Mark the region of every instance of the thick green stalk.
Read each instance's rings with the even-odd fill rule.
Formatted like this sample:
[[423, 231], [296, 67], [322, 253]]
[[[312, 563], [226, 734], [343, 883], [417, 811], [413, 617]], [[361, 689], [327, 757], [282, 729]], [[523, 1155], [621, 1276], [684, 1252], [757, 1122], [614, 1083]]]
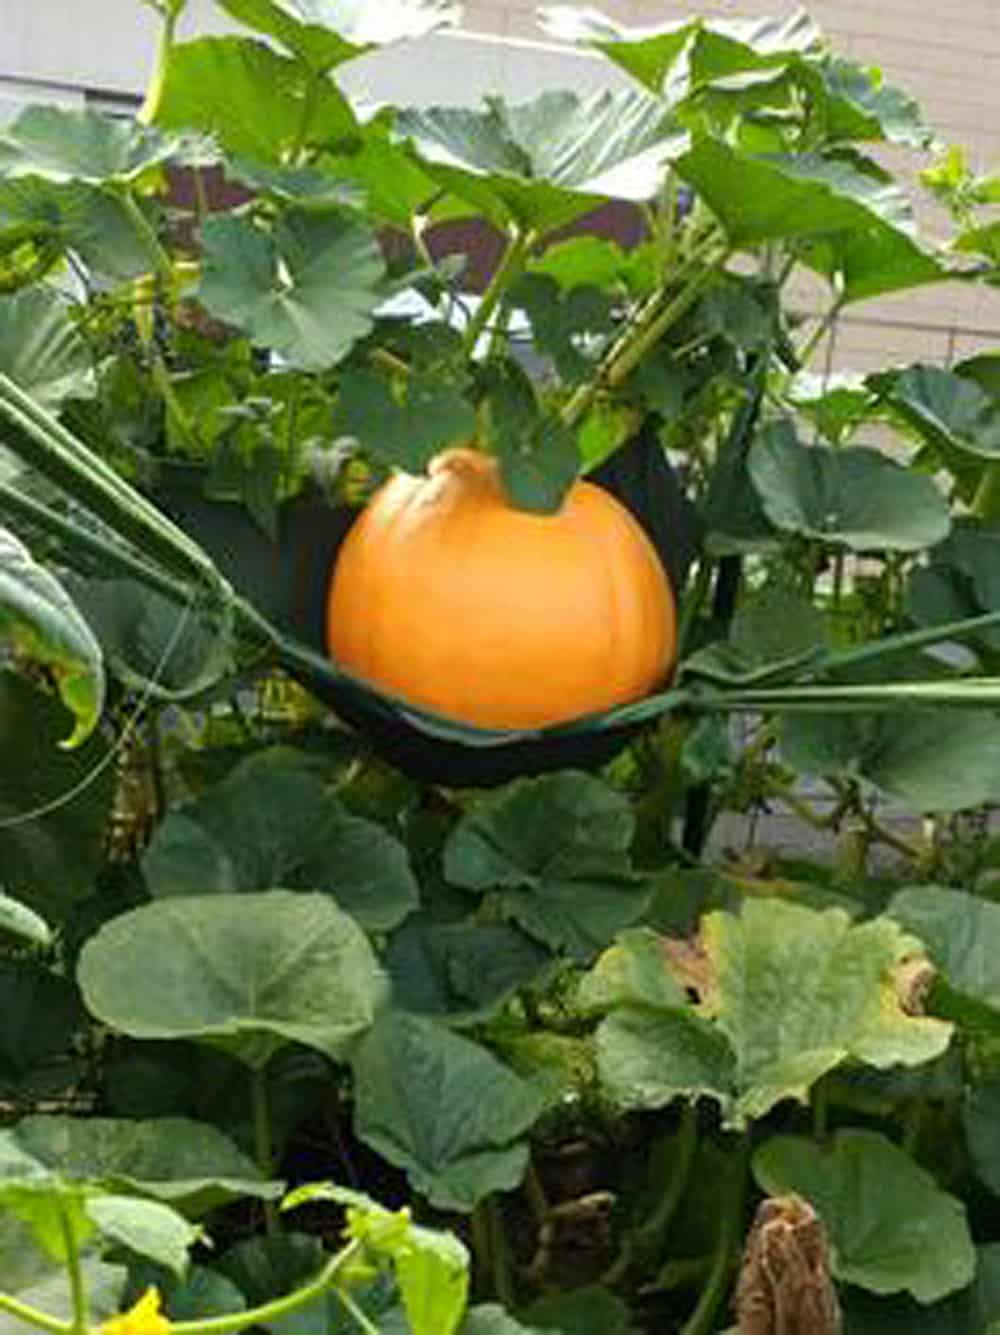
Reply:
[[0, 515], [10, 515], [24, 521], [73, 548], [85, 551], [103, 565], [112, 568], [170, 599], [186, 603], [191, 600], [191, 588], [137, 557], [132, 551], [108, 540], [100, 534], [82, 526], [4, 483], [0, 483]]
[[[266, 1068], [257, 1067], [250, 1074], [251, 1083], [255, 1160], [259, 1171], [266, 1180], [273, 1176], [274, 1164], [271, 1111]], [[278, 1230], [277, 1214], [273, 1202], [267, 1201], [264, 1208], [266, 1232], [273, 1236]]]
[[73, 1328], [71, 1322], [60, 1320], [6, 1294], [0, 1293], [0, 1310], [8, 1313], [18, 1320], [54, 1335], [70, 1335]]
[[66, 1267], [69, 1285], [72, 1310], [71, 1327], [72, 1335], [87, 1335], [89, 1327], [89, 1307], [85, 1276], [83, 1272], [78, 1241], [65, 1208], [60, 1205], [60, 1226], [66, 1253]]
[[511, 285], [523, 273], [534, 238], [532, 231], [516, 231], [506, 251], [465, 331], [463, 343], [465, 354], [472, 357], [480, 337], [496, 309]]
[[136, 117], [140, 124], [151, 125], [156, 120], [162, 101], [167, 69], [176, 34], [177, 23], [188, 0], [166, 0], [162, 3], [157, 3], [153, 0], [152, 7], [162, 15], [163, 22], [158, 39], [153, 71], [143, 103]]
[[169, 570], [197, 579], [223, 601], [231, 600], [231, 589], [207, 555], [182, 531], [15, 384], [0, 371], [0, 414], [18, 428], [18, 433], [3, 443], [19, 458], [93, 512], [100, 520]]

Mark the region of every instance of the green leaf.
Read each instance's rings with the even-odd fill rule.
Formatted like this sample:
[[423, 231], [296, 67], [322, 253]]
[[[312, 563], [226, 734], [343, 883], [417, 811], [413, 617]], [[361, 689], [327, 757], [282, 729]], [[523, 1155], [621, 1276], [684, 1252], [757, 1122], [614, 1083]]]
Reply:
[[648, 1006], [658, 1010], [684, 1009], [687, 1001], [686, 993], [670, 972], [663, 939], [648, 928], [635, 928], [619, 933], [616, 943], [604, 951], [582, 981], [577, 999], [580, 1006], [589, 1012], [602, 1013], [625, 1005]]
[[592, 283], [578, 284], [563, 292], [555, 278], [544, 274], [530, 273], [523, 276], [510, 291], [509, 300], [511, 305], [524, 311], [531, 325], [535, 345], [541, 353], [551, 358], [561, 380], [572, 383], [586, 378], [615, 328], [612, 299]]
[[902, 370], [869, 377], [867, 383], [881, 396], [900, 419], [928, 444], [984, 458], [1000, 457], [1000, 412], [995, 399], [973, 380], [939, 367], [917, 364]]
[[933, 1178], [884, 1136], [871, 1131], [847, 1130], [838, 1132], [827, 1150], [795, 1137], [773, 1137], [754, 1155], [753, 1172], [763, 1190], [771, 1194], [797, 1193], [812, 1203], [830, 1233], [835, 1276], [881, 1295], [906, 1291], [922, 1303], [931, 1303], [968, 1285], [973, 1279], [976, 1259], [962, 1203], [939, 1188]]
[[401, 1009], [438, 1017], [458, 1026], [481, 1022], [495, 1015], [517, 990], [534, 982], [551, 961], [551, 954], [515, 928], [503, 925], [468, 922], [443, 924], [412, 915], [393, 936], [385, 956], [385, 964], [392, 983], [395, 1004]]
[[994, 713], [979, 710], [938, 712], [923, 710], [891, 714], [857, 714], [836, 717], [819, 713], [787, 715], [781, 721], [781, 742], [783, 759], [801, 774], [860, 776], [916, 811], [943, 812], [970, 809], [1000, 796], [1000, 721]]
[[90, 893], [101, 864], [112, 793], [112, 769], [104, 763], [108, 746], [96, 735], [71, 752], [59, 748], [66, 734], [67, 714], [57, 698], [9, 672], [0, 672], [0, 755], [16, 758], [16, 763], [0, 764], [0, 862], [5, 890], [49, 919], [64, 911], [71, 902]]
[[277, 1050], [293, 1041], [313, 1047], [335, 1059], [370, 1026], [383, 994], [383, 984], [372, 949], [358, 926], [326, 896], [274, 890], [264, 893], [161, 900], [113, 919], [84, 945], [77, 972], [86, 1004], [98, 1019], [123, 1033], [142, 1038], [189, 1038], [208, 1042], [224, 1048], [252, 1068], [262, 1069]]
[[634, 831], [634, 818], [627, 799], [590, 775], [568, 771], [535, 779], [521, 780], [484, 799], [460, 821], [445, 845], [444, 870], [449, 882], [474, 891], [497, 891], [504, 911], [526, 931], [550, 947], [585, 958], [609, 943], [615, 932], [635, 920], [645, 905], [649, 886], [632, 872], [628, 854]]
[[219, 0], [221, 8], [245, 25], [274, 39], [298, 56], [313, 70], [327, 70], [375, 46], [422, 37], [444, 26], [458, 23], [461, 7], [450, 0], [383, 0], [376, 6], [359, 4], [354, 0]]
[[46, 667], [55, 679], [62, 701], [77, 721], [71, 735], [62, 745], [72, 748], [81, 744], [94, 731], [104, 710], [104, 678], [101, 650], [91, 630], [62, 586], [48, 571], [34, 561], [26, 547], [10, 532], [0, 527], [0, 644], [6, 643], [27, 658]]
[[224, 164], [227, 178], [247, 186], [284, 206], [291, 205], [312, 212], [326, 212], [363, 205], [363, 196], [359, 185], [313, 167], [290, 167], [256, 162], [238, 157], [227, 160]]
[[721, 1103], [726, 1124], [738, 1126], [763, 1115], [785, 1098], [806, 1100], [810, 1086], [849, 1057], [883, 1068], [897, 1064], [918, 1065], [940, 1054], [948, 1045], [952, 1027], [939, 1021], [905, 1014], [894, 989], [893, 974], [901, 962], [914, 954], [915, 944], [887, 917], [855, 926], [841, 909], [820, 912], [779, 900], [748, 900], [740, 917], [713, 912], [702, 919], [699, 1003], [696, 1009], [654, 1000], [648, 989], [639, 1006], [630, 1000], [617, 1007], [598, 1029], [598, 1060], [602, 1077], [625, 1106], [660, 1107], [681, 1095], [711, 1094]]
[[844, 303], [941, 279], [945, 270], [918, 243], [909, 202], [892, 180], [865, 161], [807, 154], [750, 155], [707, 136], [698, 140], [677, 162], [677, 170], [717, 215], [734, 247], [751, 247], [774, 240], [813, 242], [799, 251], [804, 262], [836, 281]]
[[808, 662], [823, 648], [826, 637], [822, 615], [812, 602], [785, 580], [773, 578], [753, 593], [737, 608], [727, 640], [711, 644], [693, 654], [683, 665], [683, 672], [725, 683], [749, 685]]
[[489, 98], [483, 110], [452, 107], [404, 110], [396, 118], [397, 136], [409, 140], [422, 167], [439, 184], [496, 223], [544, 232], [565, 224], [608, 198], [645, 202], [661, 187], [665, 165], [687, 142], [659, 101], [637, 90], [604, 91], [585, 98], [568, 91], [547, 91], [532, 101], [512, 106], [500, 98]]
[[72, 1038], [81, 1026], [84, 1017], [77, 990], [71, 981], [42, 967], [33, 961], [21, 959], [1, 959], [0, 964], [0, 1089], [14, 1087], [44, 1062], [69, 1053]]
[[0, 299], [0, 369], [43, 407], [56, 411], [68, 397], [85, 398], [93, 394], [93, 368], [90, 354], [77, 325], [70, 320], [65, 299], [52, 289], [39, 285]]
[[881, 140], [918, 149], [930, 148], [934, 135], [924, 120], [919, 104], [907, 93], [884, 81], [882, 71], [876, 67], [866, 67], [836, 56], [829, 56], [817, 66], [823, 94], [820, 113], [825, 123], [825, 135], [830, 140]]
[[800, 413], [814, 423], [821, 435], [834, 444], [842, 444], [870, 416], [876, 403], [876, 395], [863, 376], [844, 373], [827, 376], [804, 371], [795, 376], [785, 393], [786, 400]]
[[196, 1217], [238, 1198], [275, 1199], [281, 1194], [281, 1183], [264, 1181], [257, 1167], [216, 1127], [184, 1118], [128, 1119], [39, 1115], [22, 1118], [8, 1133], [13, 1143], [64, 1179], [94, 1182], [109, 1191], [150, 1196]]
[[371, 370], [348, 371], [341, 380], [340, 393], [334, 417], [334, 429], [338, 434], [354, 437], [374, 459], [388, 466], [400, 468], [412, 474], [420, 474], [434, 456], [450, 445], [467, 443], [474, 437], [476, 428], [474, 409], [457, 385], [444, 382], [438, 374], [413, 374], [396, 394], [384, 378]]
[[580, 458], [574, 434], [559, 418], [544, 411], [526, 374], [513, 362], [492, 365], [487, 376], [491, 449], [499, 459], [501, 476], [511, 503], [518, 508], [541, 514], [558, 512], [569, 488], [576, 479], [580, 466]]
[[915, 551], [935, 545], [948, 535], [950, 523], [947, 500], [929, 477], [909, 472], [873, 448], [859, 447], [826, 448], [801, 446], [787, 422], [766, 428], [750, 450], [749, 473], [769, 521], [781, 530], [861, 551], [882, 550]]
[[976, 1174], [994, 1195], [1000, 1195], [1000, 1079], [993, 1077], [985, 1083], [973, 1086], [968, 1092], [963, 1109], [963, 1121], [967, 1146]]
[[203, 694], [235, 669], [232, 617], [206, 607], [184, 607], [130, 578], [106, 579], [90, 578], [69, 574], [64, 584], [96, 636], [110, 673], [121, 682], [159, 700], [186, 700]]
[[86, 1210], [104, 1238], [127, 1248], [139, 1256], [150, 1259], [180, 1275], [188, 1268], [190, 1248], [201, 1238], [201, 1229], [191, 1224], [174, 1210], [161, 1202], [107, 1194], [88, 1199]]
[[164, 1310], [173, 1322], [201, 1320], [206, 1318], [226, 1316], [246, 1309], [246, 1300], [234, 1283], [218, 1271], [195, 1265], [190, 1266], [182, 1277], [151, 1262], [130, 1265], [128, 1287], [120, 1305], [123, 1312], [139, 1301], [149, 1287], [156, 1286], [162, 1297]]
[[53, 940], [52, 930], [42, 917], [16, 899], [7, 895], [0, 888], [0, 937], [11, 937], [18, 941], [44, 948], [50, 947]]
[[673, 97], [684, 95], [713, 80], [785, 64], [790, 58], [817, 50], [821, 41], [820, 31], [801, 8], [783, 19], [732, 20], [709, 18], [682, 19], [651, 27], [630, 28], [597, 11], [561, 5], [546, 6], [543, 25], [554, 37], [593, 46], [656, 94], [668, 88]]
[[986, 1010], [988, 1022], [996, 1023], [994, 1012], [1000, 1011], [1000, 953], [996, 950], [1000, 939], [1000, 905], [958, 890], [928, 885], [903, 889], [893, 899], [888, 910], [898, 922], [922, 941], [930, 957], [942, 974], [947, 987], [944, 1009], [951, 1010], [950, 999]]
[[87, 1191], [79, 1185], [64, 1182], [50, 1175], [39, 1163], [10, 1143], [6, 1132], [0, 1132], [0, 1206], [26, 1227], [34, 1244], [48, 1259], [64, 1264], [69, 1256], [71, 1244], [78, 1252], [94, 1235], [95, 1225], [86, 1212]]
[[977, 1249], [977, 1271], [972, 1285], [958, 1293], [931, 1305], [920, 1304], [907, 1296], [876, 1298], [856, 1289], [845, 1295], [844, 1312], [846, 1320], [845, 1329], [851, 1335], [967, 1335], [971, 1332], [980, 1332], [984, 1335], [1000, 1335], [1000, 1270], [1000, 1244], [990, 1244]]
[[520, 1140], [542, 1112], [543, 1097], [481, 1046], [426, 1018], [391, 1012], [382, 1016], [351, 1057], [355, 1079], [355, 1128], [359, 1136], [392, 1163], [405, 1169], [413, 1188], [441, 1208], [467, 1211], [492, 1191], [513, 1189], [520, 1181], [527, 1163], [527, 1145]]
[[29, 106], [0, 133], [0, 177], [12, 179], [29, 175], [60, 184], [80, 182], [96, 186], [134, 184], [151, 172], [162, 168], [179, 149], [179, 142], [131, 119], [114, 118], [90, 109], [79, 110], [47, 105]]
[[[227, 153], [265, 164], [281, 164], [291, 151], [334, 143], [357, 134], [359, 126], [345, 96], [331, 78], [314, 77], [297, 61], [280, 55], [261, 42], [238, 37], [203, 37], [175, 46], [170, 55], [156, 115], [157, 124], [165, 129], [198, 131], [212, 136]], [[312, 109], [305, 143], [300, 142], [303, 126], [303, 101], [308, 91]]]
[[114, 282], [126, 282], [155, 268], [156, 257], [144, 232], [139, 230], [121, 198], [106, 189], [79, 182], [61, 184], [35, 176], [4, 178], [0, 175], [0, 244], [5, 233], [55, 247], [59, 253], [72, 252], [94, 276]]
[[199, 298], [209, 312], [246, 332], [255, 341], [275, 350], [294, 366], [317, 371], [336, 365], [372, 327], [372, 313], [380, 299], [376, 288], [383, 275], [383, 262], [373, 234], [366, 223], [348, 215], [315, 217], [306, 213], [291, 211], [280, 216], [270, 233], [246, 219], [226, 215], [208, 219], [202, 229], [205, 257]]
[[220, 782], [192, 804], [169, 813], [159, 826], [143, 859], [143, 872], [150, 891], [155, 898], [260, 891], [279, 886], [287, 890], [320, 891], [333, 895], [338, 905], [371, 931], [387, 931], [397, 925], [418, 904], [418, 889], [404, 847], [378, 824], [349, 814], [298, 754], [286, 748], [271, 748], [242, 761]]

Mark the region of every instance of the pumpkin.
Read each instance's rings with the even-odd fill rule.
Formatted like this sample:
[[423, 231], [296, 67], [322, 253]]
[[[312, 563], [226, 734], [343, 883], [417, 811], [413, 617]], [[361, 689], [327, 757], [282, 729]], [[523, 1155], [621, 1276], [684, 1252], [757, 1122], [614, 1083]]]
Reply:
[[328, 595], [327, 643], [330, 655], [341, 669], [410, 704], [482, 728], [521, 729], [556, 724], [642, 698], [664, 683], [676, 658], [676, 610], [669, 580], [645, 531], [619, 501], [597, 486], [580, 479], [571, 486], [557, 514], [534, 514], [510, 505], [494, 457], [470, 448], [455, 448], [432, 459], [425, 477], [398, 472], [374, 495], [347, 535], [335, 564]]

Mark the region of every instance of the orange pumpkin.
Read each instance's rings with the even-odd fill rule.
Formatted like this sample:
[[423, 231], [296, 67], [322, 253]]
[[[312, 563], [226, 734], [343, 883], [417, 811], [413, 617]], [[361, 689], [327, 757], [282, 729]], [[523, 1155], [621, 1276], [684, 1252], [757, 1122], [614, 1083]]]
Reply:
[[338, 667], [409, 703], [484, 728], [527, 728], [557, 723], [642, 698], [666, 681], [676, 656], [676, 609], [670, 586], [653, 546], [632, 514], [606, 491], [585, 481], [574, 482], [557, 514], [541, 515], [514, 508], [506, 497], [495, 458], [467, 447], [445, 451], [430, 463], [427, 477], [398, 473], [376, 493], [350, 530], [335, 565], [328, 598], [328, 649]]

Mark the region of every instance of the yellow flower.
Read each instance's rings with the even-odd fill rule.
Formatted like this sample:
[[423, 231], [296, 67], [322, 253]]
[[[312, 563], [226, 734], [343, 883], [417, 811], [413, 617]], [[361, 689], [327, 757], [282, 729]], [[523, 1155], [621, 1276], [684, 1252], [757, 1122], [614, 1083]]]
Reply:
[[159, 1293], [155, 1287], [150, 1287], [130, 1311], [111, 1318], [100, 1327], [100, 1335], [170, 1335], [170, 1321], [161, 1313], [161, 1301]]

